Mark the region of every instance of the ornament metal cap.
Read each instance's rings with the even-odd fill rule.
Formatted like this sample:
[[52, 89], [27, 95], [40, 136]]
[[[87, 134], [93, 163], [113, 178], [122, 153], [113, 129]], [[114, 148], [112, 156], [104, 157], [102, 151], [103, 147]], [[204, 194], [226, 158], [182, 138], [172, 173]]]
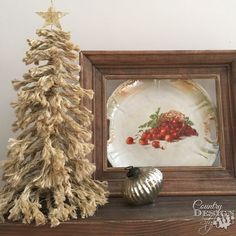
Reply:
[[139, 168], [137, 167], [129, 166], [124, 169], [127, 170], [128, 170], [127, 175], [128, 178], [130, 178], [134, 177], [135, 178], [139, 176], [140, 174], [141, 173]]

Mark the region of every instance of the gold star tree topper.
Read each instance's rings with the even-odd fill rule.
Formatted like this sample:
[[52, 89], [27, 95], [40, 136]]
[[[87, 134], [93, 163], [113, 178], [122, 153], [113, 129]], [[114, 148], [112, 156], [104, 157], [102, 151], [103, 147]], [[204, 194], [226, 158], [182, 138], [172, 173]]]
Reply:
[[54, 10], [56, 9], [52, 6], [49, 7], [47, 12], [35, 12], [45, 20], [44, 26], [42, 27], [53, 26], [53, 25], [60, 29], [62, 29], [61, 25], [59, 20], [63, 17], [69, 13], [67, 13]]

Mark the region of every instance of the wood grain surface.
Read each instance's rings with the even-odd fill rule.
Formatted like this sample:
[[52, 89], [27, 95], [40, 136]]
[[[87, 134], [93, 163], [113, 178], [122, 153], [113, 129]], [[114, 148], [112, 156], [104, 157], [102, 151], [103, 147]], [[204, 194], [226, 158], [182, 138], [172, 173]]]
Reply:
[[[234, 196], [221, 197], [217, 196], [206, 197], [202, 196], [188, 197], [159, 197], [155, 204], [135, 207], [127, 205], [122, 198], [112, 198], [108, 204], [98, 210], [95, 216], [89, 218], [66, 222], [55, 228], [50, 228], [49, 225], [37, 227], [33, 225], [26, 225], [19, 223], [12, 223], [8, 222], [0, 225], [0, 236], [71, 236], [110, 235], [114, 236], [119, 235], [135, 235], [139, 236], [143, 235], [180, 236], [191, 236], [200, 235], [198, 231], [201, 225], [200, 223], [203, 218], [194, 216], [192, 207], [194, 200], [200, 199], [206, 204], [211, 204], [215, 203], [223, 205], [223, 209], [232, 210], [236, 210], [236, 197]], [[211, 236], [212, 235], [217, 236], [219, 235], [236, 236], [236, 222], [226, 230], [213, 228], [207, 235]]]

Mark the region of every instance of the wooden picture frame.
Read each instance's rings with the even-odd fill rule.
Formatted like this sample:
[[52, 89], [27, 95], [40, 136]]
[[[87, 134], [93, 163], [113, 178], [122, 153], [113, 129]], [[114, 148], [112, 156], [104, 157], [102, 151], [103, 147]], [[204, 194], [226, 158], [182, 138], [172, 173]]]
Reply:
[[105, 82], [110, 79], [125, 78], [148, 78], [158, 75], [187, 75], [194, 74], [215, 75], [217, 78], [218, 111], [220, 136], [221, 166], [213, 167], [162, 167], [158, 168], [164, 173], [164, 184], [160, 195], [236, 195], [236, 144], [235, 140], [236, 128], [236, 51], [81, 51], [81, 58], [82, 71], [81, 82], [82, 86], [89, 89], [93, 89], [95, 93], [94, 100], [86, 105], [92, 110], [95, 117], [93, 125], [93, 142], [95, 145], [94, 153], [88, 157], [96, 166], [95, 179], [108, 181], [110, 191], [113, 196], [120, 196], [122, 185], [125, 175], [124, 168], [114, 168], [107, 165], [106, 151], [107, 133], [106, 109], [105, 92]]

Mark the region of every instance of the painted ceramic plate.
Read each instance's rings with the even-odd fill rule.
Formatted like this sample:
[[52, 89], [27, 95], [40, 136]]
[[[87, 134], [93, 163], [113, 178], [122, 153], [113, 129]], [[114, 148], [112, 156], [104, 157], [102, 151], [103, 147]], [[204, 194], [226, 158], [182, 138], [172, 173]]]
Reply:
[[[110, 121], [108, 146], [107, 147], [108, 160], [113, 167], [140, 166], [211, 166], [218, 161], [219, 153], [219, 149], [218, 142], [216, 138], [218, 129], [217, 122], [216, 109], [209, 96], [205, 90], [197, 83], [192, 80], [168, 79], [160, 80], [156, 79], [152, 80], [142, 80], [128, 81], [120, 85], [109, 98], [107, 104], [107, 117]], [[140, 125], [145, 123], [149, 118], [159, 107], [163, 114], [174, 109], [189, 118], [192, 122], [194, 128], [197, 132], [198, 136], [185, 137], [176, 142], [160, 141], [161, 145], [164, 149], [159, 148], [155, 149], [150, 145], [140, 145], [137, 138], [134, 144], [128, 145], [126, 142], [127, 137], [139, 137]]]

